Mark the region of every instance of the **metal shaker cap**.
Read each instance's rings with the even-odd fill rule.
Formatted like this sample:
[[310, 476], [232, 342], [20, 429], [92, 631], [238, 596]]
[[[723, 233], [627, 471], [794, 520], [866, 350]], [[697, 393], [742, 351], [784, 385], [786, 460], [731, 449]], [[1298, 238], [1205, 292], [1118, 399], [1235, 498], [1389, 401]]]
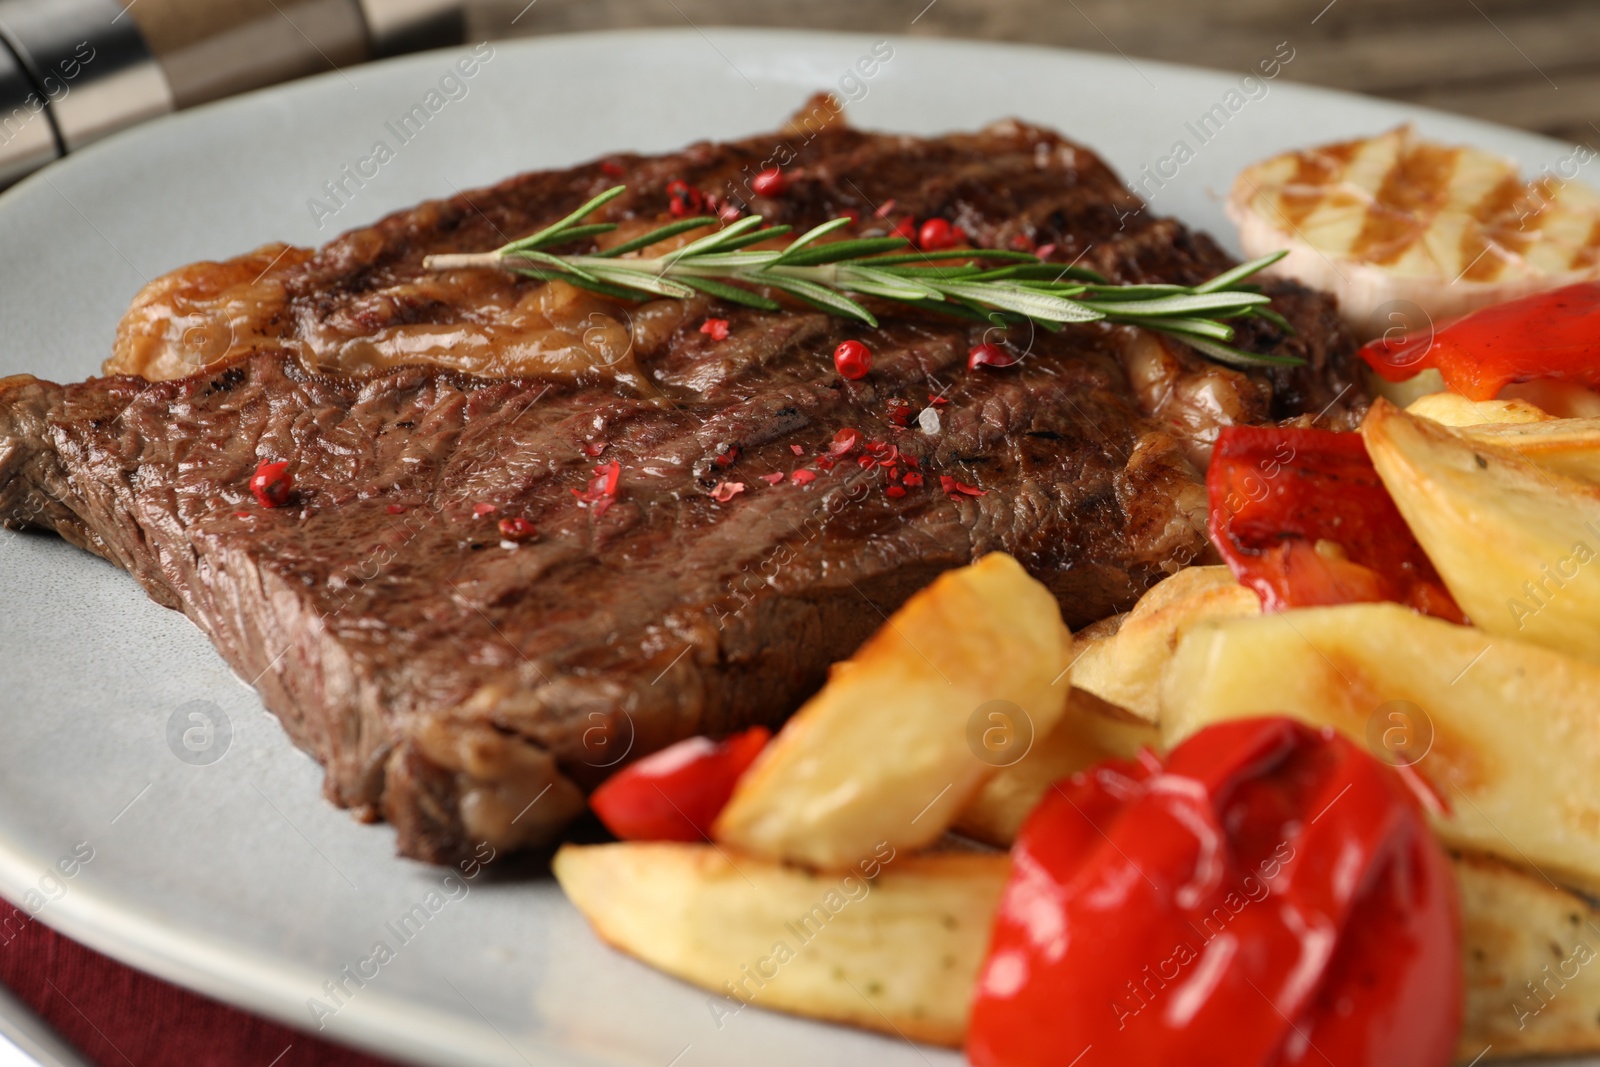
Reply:
[[464, 39], [466, 24], [464, 0], [359, 0], [375, 56], [388, 56], [458, 43]]
[[60, 152], [54, 129], [46, 109], [46, 98], [36, 88], [16, 57], [4, 43], [0, 41], [0, 189], [56, 158]]

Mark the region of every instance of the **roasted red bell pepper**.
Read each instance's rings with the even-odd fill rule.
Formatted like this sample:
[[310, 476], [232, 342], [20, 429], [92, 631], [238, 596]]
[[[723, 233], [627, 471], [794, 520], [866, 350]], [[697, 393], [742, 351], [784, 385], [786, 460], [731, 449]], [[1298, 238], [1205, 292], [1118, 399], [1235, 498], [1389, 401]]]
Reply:
[[1106, 763], [1057, 784], [1027, 820], [1012, 849], [1013, 864], [973, 1003], [966, 1050], [975, 1067], [1117, 1067], [1130, 1064], [1183, 1064], [1195, 1067], [1275, 1067], [1334, 1064], [1340, 1067], [1448, 1067], [1461, 1023], [1463, 990], [1458, 899], [1451, 864], [1427, 827], [1419, 801], [1399, 774], [1341, 736], [1282, 718], [1237, 720], [1206, 729], [1172, 751], [1165, 764], [1146, 751], [1137, 761]]
[[1400, 514], [1370, 460], [1360, 434], [1270, 427], [1227, 427], [1220, 434], [1207, 475], [1210, 537], [1237, 579], [1260, 595], [1264, 611], [1355, 602], [1394, 601], [1457, 623], [1466, 620]]
[[1437, 368], [1450, 390], [1477, 401], [1493, 399], [1508, 384], [1539, 379], [1557, 379], [1600, 388], [1600, 282], [1586, 282], [1483, 308], [1437, 330], [1415, 331], [1400, 336], [1379, 338], [1363, 347], [1359, 354], [1379, 375], [1390, 381], [1403, 381], [1428, 368]]
[[765, 727], [755, 727], [717, 742], [705, 737], [690, 738], [637, 761], [613, 775], [590, 797], [590, 806], [613, 834], [624, 840], [707, 841], [711, 827], [730, 798], [739, 778], [763, 750], [771, 735]]

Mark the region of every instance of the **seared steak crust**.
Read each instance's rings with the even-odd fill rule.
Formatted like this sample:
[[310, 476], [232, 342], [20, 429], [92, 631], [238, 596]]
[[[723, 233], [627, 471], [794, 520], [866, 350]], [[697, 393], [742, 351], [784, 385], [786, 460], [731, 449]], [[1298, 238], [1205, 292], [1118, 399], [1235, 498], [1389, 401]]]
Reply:
[[[627, 360], [537, 376], [472, 376], [436, 366], [396, 366], [373, 345], [409, 325], [499, 330], [534, 283], [502, 277], [425, 278], [423, 254], [486, 249], [559, 217], [611, 183], [631, 184], [616, 217], [658, 213], [674, 177], [713, 192], [772, 153], [767, 138], [533, 175], [393, 216], [314, 253], [286, 254], [258, 280], [180, 272], [162, 298], [235, 307], [234, 349], [193, 376], [160, 382], [120, 375], [64, 387], [24, 377], [0, 381], [0, 522], [50, 529], [134, 573], [154, 598], [194, 618], [300, 744], [325, 764], [330, 799], [397, 824], [401, 853], [434, 862], [460, 858], [480, 839], [509, 848], [553, 837], [612, 766], [687, 736], [779, 722], [902, 601], [940, 572], [991, 551], [1011, 552], [1054, 591], [1073, 627], [1127, 607], [1145, 586], [1205, 552], [1204, 493], [1194, 466], [1217, 422], [1324, 413], [1324, 426], [1349, 420], [1348, 342], [1327, 299], [1283, 284], [1270, 289], [1297, 336], [1257, 325], [1242, 343], [1308, 357], [1305, 369], [1246, 375], [1213, 367], [1129, 329], [1093, 325], [1037, 337], [1018, 367], [969, 373], [965, 358], [984, 326], [883, 307], [877, 331], [802, 309], [773, 314], [697, 304], [636, 325]], [[1095, 156], [1044, 131], [1008, 124], [976, 135], [925, 140], [828, 129], [801, 148], [787, 195], [755, 208], [801, 226], [896, 199], [898, 213], [951, 217], [982, 245], [1024, 234], [1121, 280], [1197, 281], [1230, 265], [1211, 240], [1145, 214]], [[289, 459], [295, 493], [286, 507], [262, 509], [246, 487], [258, 463]], [[147, 370], [169, 354], [149, 315], [125, 335], [117, 358]], [[854, 382], [832, 373], [829, 353], [845, 337], [862, 338], [875, 354], [871, 375]], [[848, 427], [875, 447], [829, 456], [830, 441]], [[697, 329], [708, 307], [732, 326], [721, 343]], [[500, 519], [526, 518], [539, 532], [527, 541], [501, 535]], [[369, 377], [318, 371], [347, 361], [361, 344]]]

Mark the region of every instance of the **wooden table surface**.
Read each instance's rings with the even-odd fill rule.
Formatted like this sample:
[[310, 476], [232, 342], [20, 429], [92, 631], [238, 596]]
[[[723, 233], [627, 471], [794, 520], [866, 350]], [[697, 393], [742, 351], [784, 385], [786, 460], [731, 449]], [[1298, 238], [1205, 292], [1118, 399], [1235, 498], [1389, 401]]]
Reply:
[[1562, 140], [1600, 148], [1600, 4], [1592, 0], [1230, 0], [932, 0], [557, 0], [469, 0], [474, 39], [628, 27], [744, 25], [1012, 41], [1103, 51], [1244, 71], [1283, 40], [1297, 50], [1285, 78], [1423, 104], [1545, 133]]

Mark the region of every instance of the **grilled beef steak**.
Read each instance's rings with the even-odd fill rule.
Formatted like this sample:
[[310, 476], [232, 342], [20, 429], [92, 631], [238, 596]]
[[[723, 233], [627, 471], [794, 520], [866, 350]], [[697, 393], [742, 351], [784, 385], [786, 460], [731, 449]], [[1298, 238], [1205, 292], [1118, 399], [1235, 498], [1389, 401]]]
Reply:
[[[420, 206], [311, 251], [270, 249], [230, 264], [201, 264], [154, 283], [129, 314], [111, 368], [138, 373], [61, 386], [21, 376], [0, 382], [0, 522], [49, 529], [132, 572], [156, 600], [188, 613], [326, 771], [330, 799], [397, 825], [402, 854], [436, 862], [457, 859], [482, 840], [504, 849], [551, 839], [613, 765], [687, 736], [781, 721], [903, 600], [942, 571], [990, 551], [1009, 551], [1055, 591], [1071, 626], [1126, 608], [1147, 585], [1206, 551], [1198, 468], [1217, 423], [1322, 415], [1321, 425], [1349, 425], [1348, 342], [1329, 300], [1281, 282], [1268, 287], [1297, 334], [1251, 324], [1241, 345], [1306, 357], [1304, 368], [1239, 374], [1132, 329], [1092, 325], [1007, 342], [1027, 355], [1014, 368], [967, 370], [967, 352], [987, 334], [981, 325], [883, 306], [876, 331], [805, 309], [774, 313], [672, 300], [624, 310], [567, 289], [482, 271], [430, 278], [418, 266], [428, 252], [484, 250], [554, 220], [612, 183], [631, 185], [611, 219], [665, 218], [669, 180], [727, 198], [785, 140], [796, 153], [785, 194], [751, 205], [771, 218], [804, 226], [855, 209], [869, 233], [879, 216], [945, 216], [984, 246], [1024, 238], [1121, 280], [1196, 282], [1231, 265], [1210, 239], [1145, 212], [1096, 157], [1048, 132], [1008, 123], [977, 134], [924, 140], [828, 128], [650, 158], [621, 157]], [[262, 460], [288, 460], [293, 489], [283, 507], [263, 508], [248, 486]], [[871, 374], [846, 382], [830, 366], [834, 345], [854, 336], [873, 350]], [[208, 317], [227, 339], [195, 359], [180, 327]], [[698, 329], [709, 311], [730, 324], [724, 340]], [[484, 375], [438, 366], [454, 359]]]

